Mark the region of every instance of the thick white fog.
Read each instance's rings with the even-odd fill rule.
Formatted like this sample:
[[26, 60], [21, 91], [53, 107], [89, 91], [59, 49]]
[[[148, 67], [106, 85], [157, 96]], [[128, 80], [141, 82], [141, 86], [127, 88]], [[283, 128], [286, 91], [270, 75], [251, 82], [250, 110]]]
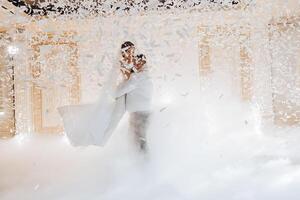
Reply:
[[0, 144], [1, 161], [1, 199], [150, 199], [178, 200], [187, 199], [245, 199], [254, 200], [276, 199], [280, 200], [284, 199], [297, 200], [299, 196], [300, 179], [299, 134], [299, 128], [279, 128], [271, 125], [261, 126], [257, 108], [254, 104], [240, 102], [239, 98], [233, 98], [217, 79], [197, 96], [186, 95], [181, 101], [166, 97], [164, 106], [155, 109], [148, 136], [150, 150], [148, 156], [143, 156], [136, 151], [126, 124], [127, 118], [123, 119], [118, 129], [105, 147], [72, 147], [64, 135], [46, 136], [21, 134], [9, 140], [2, 140]]

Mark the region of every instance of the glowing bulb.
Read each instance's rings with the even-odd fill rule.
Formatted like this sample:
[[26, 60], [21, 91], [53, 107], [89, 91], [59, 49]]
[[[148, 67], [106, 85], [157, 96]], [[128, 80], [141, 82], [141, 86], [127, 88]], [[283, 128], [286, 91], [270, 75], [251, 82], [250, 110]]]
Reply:
[[5, 114], [5, 112], [4, 111], [0, 111], [0, 116], [4, 116]]
[[19, 49], [18, 47], [10, 45], [11, 46], [8, 46], [7, 50], [9, 54], [10, 55], [14, 55], [18, 53]]
[[67, 144], [71, 144], [70, 143], [66, 135], [64, 135], [61, 139], [62, 142]]

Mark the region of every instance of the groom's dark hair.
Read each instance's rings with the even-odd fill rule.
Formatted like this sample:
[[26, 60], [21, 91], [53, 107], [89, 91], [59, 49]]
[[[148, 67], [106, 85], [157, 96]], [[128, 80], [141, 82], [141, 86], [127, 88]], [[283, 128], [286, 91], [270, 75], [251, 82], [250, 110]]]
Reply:
[[134, 44], [132, 42], [128, 41], [124, 42], [121, 46], [121, 49], [128, 47], [134, 46]]
[[146, 56], [143, 54], [138, 54], [136, 57], [139, 59], [146, 60]]

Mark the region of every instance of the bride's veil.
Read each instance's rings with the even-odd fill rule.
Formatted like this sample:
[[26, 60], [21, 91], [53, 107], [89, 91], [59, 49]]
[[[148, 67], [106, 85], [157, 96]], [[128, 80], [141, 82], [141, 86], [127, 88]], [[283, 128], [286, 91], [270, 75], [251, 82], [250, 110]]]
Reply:
[[64, 128], [66, 134], [68, 138], [72, 145], [76, 146], [99, 145], [101, 146], [104, 145], [109, 136], [107, 132], [111, 133], [113, 131], [107, 131], [112, 121], [116, 114], [114, 110], [117, 106], [119, 114], [118, 113], [119, 118], [123, 115], [124, 111], [122, 105], [116, 106], [122, 102], [117, 102], [115, 98], [115, 94], [120, 74], [119, 69], [120, 49], [116, 54], [112, 56], [107, 56], [111, 67], [106, 80], [100, 93], [97, 101], [91, 104], [71, 105], [59, 107], [58, 110], [63, 120]]

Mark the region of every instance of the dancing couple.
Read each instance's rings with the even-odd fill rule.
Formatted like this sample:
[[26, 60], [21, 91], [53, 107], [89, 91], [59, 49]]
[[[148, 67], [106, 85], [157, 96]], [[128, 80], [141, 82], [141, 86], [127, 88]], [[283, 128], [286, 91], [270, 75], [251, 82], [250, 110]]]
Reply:
[[[152, 82], [149, 76], [146, 57], [144, 54], [135, 54], [135, 46], [131, 41], [126, 41], [121, 45], [120, 54], [117, 64], [113, 68], [99, 100], [93, 104], [75, 105], [59, 107], [58, 110], [63, 119], [66, 134], [71, 143], [75, 146], [80, 146], [95, 145], [104, 146], [126, 112], [129, 112], [129, 132], [134, 134], [135, 142], [139, 150], [143, 152], [147, 152], [147, 136], [146, 134], [149, 123], [151, 112], [151, 103], [153, 88]], [[122, 74], [122, 80], [118, 82], [118, 74]]]

